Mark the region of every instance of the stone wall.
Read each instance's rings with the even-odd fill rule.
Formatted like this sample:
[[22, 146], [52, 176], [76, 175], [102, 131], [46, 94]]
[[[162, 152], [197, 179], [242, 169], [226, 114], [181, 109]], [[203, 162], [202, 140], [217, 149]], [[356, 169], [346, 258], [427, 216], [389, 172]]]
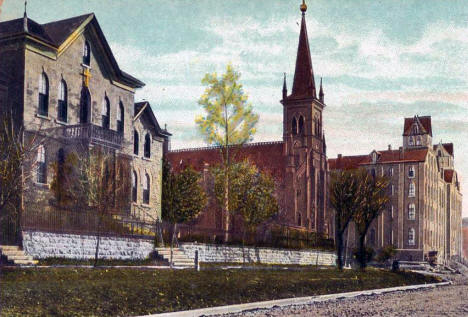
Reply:
[[[23, 232], [23, 247], [26, 253], [36, 259], [55, 257], [74, 259], [94, 259], [96, 243], [96, 236], [87, 235], [65, 234], [60, 234], [47, 232], [29, 231]], [[153, 249], [153, 241], [141, 239], [113, 237], [101, 237], [100, 244], [99, 258], [104, 259], [137, 260], [147, 258]]]
[[195, 259], [195, 250], [199, 250], [199, 262], [223, 262], [242, 263], [245, 255], [245, 261], [253, 263], [278, 264], [323, 265], [335, 265], [336, 255], [331, 252], [327, 252], [311, 250], [291, 250], [267, 248], [263, 248], [245, 247], [243, 252], [242, 247], [227, 246], [219, 245], [184, 243], [180, 247], [190, 259]]

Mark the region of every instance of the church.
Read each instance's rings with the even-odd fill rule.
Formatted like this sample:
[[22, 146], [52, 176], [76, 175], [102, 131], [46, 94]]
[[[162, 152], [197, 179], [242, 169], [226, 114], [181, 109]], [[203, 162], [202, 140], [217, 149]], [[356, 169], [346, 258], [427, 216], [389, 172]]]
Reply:
[[[300, 8], [302, 16], [292, 90], [289, 94], [285, 75], [282, 91], [283, 123], [283, 139], [275, 142], [251, 143], [245, 144], [236, 154], [236, 160], [247, 159], [261, 170], [270, 174], [275, 180], [275, 190], [280, 212], [274, 220], [275, 223], [327, 235], [329, 228], [327, 217], [327, 197], [328, 171], [325, 137], [323, 130], [323, 112], [325, 108], [324, 94], [321, 81], [318, 89], [313, 69], [307, 32], [306, 21], [307, 5], [303, 2]], [[183, 166], [191, 166], [205, 175], [211, 166], [215, 166], [221, 162], [220, 148], [214, 147], [184, 149], [169, 151], [166, 155], [167, 159], [176, 170]], [[226, 223], [226, 218], [219, 207], [210, 204], [195, 222], [195, 226], [200, 228], [221, 230], [233, 227]]]

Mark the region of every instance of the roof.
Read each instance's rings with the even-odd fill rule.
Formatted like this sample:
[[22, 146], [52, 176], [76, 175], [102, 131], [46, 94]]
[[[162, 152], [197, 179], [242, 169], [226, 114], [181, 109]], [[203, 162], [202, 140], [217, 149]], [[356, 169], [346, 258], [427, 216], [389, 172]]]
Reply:
[[[395, 150], [377, 151], [378, 155], [377, 163], [381, 164], [385, 164], [407, 162], [421, 162], [425, 161], [427, 155], [428, 149], [424, 148], [425, 149], [399, 150]], [[358, 156], [338, 156], [338, 158], [330, 159], [328, 161], [330, 170], [343, 169], [352, 169], [360, 167], [360, 166], [372, 164], [372, 159], [370, 155], [360, 155]]]
[[432, 138], [432, 132], [431, 117], [429, 116], [415, 116], [412, 118], [405, 118], [403, 136], [406, 136], [411, 135], [411, 128], [414, 122], [418, 122], [423, 129], [422, 134], [429, 134]]
[[316, 93], [315, 82], [311, 58], [305, 18], [305, 14], [303, 11], [302, 17], [297, 54], [295, 71], [292, 91], [291, 95], [286, 98], [288, 99], [299, 99], [316, 98]]
[[134, 120], [136, 120], [142, 115], [143, 115], [147, 116], [149, 120], [153, 125], [155, 128], [157, 135], [163, 137], [167, 137], [173, 135], [170, 133], [165, 129], [161, 129], [161, 128], [157, 120], [155, 115], [149, 102], [144, 101], [142, 102], [138, 102], [134, 104]]
[[[233, 148], [231, 152], [236, 160], [240, 160], [247, 159], [254, 164], [261, 170], [269, 173], [276, 181], [283, 181], [285, 169], [285, 156], [283, 156], [283, 141], [271, 142], [251, 143], [245, 144], [239, 148]], [[202, 148], [186, 149], [169, 151], [166, 155], [167, 160], [171, 163], [172, 167], [177, 170], [184, 166], [190, 165], [198, 171], [203, 171], [205, 164], [212, 166], [222, 163], [221, 151], [221, 147], [206, 147]]]
[[[453, 157], [454, 155], [453, 143], [443, 143], [442, 145], [447, 152]], [[433, 146], [433, 149], [436, 150], [438, 146], [438, 144], [437, 144]]]
[[444, 170], [444, 178], [445, 182], [450, 183], [452, 183], [453, 178], [454, 174], [454, 170]]
[[[4, 38], [22, 36], [28, 36], [40, 41], [45, 42], [58, 51], [63, 50], [62, 46], [67, 40], [71, 38], [73, 34], [81, 28], [85, 28], [89, 24], [93, 25], [102, 44], [105, 54], [108, 58], [114, 72], [114, 76], [123, 83], [133, 88], [140, 88], [145, 85], [143, 82], [121, 70], [116, 60], [97, 20], [94, 13], [84, 14], [79, 16], [44, 24], [40, 24], [27, 17], [3, 22], [0, 23], [0, 39]], [[23, 27], [26, 21], [27, 28]]]

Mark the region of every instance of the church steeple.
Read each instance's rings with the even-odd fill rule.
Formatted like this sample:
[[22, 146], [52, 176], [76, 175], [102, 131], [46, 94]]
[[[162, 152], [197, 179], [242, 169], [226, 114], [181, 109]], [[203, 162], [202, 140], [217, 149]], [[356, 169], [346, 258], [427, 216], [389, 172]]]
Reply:
[[286, 73], [284, 73], [283, 89], [282, 92], [283, 100], [286, 100], [287, 96], [287, 90], [286, 77]]
[[316, 98], [316, 92], [315, 83], [312, 64], [308, 39], [305, 17], [305, 12], [308, 10], [304, 0], [300, 7], [302, 13], [302, 17], [296, 63], [295, 72], [291, 96], [290, 97], [295, 99]]
[[321, 77], [320, 82], [319, 98], [320, 102], [322, 102], [323, 104], [324, 100], [324, 94], [322, 84], [322, 79]]
[[28, 32], [28, 26], [27, 9], [27, 0], [25, 0], [24, 9], [23, 24], [23, 28], [24, 32]]

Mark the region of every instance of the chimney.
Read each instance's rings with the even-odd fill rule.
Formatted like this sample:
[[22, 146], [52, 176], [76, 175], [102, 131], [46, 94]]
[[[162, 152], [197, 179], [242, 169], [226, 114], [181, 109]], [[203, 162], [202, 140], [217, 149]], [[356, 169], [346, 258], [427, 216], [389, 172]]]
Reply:
[[399, 147], [399, 158], [402, 159], [403, 159], [404, 155], [404, 148], [403, 147]]
[[338, 154], [338, 159], [341, 159], [342, 158], [342, 154]]
[[391, 151], [392, 149], [392, 147], [390, 143], [388, 146], [388, 150]]

